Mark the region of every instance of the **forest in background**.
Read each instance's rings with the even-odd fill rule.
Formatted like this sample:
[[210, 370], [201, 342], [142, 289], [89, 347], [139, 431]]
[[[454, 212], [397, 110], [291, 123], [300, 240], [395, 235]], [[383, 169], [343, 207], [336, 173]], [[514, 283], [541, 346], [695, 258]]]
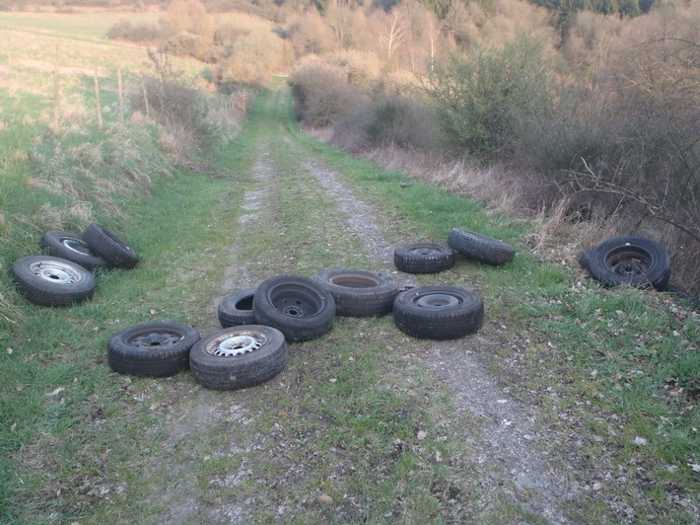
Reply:
[[697, 292], [700, 287], [700, 271], [693, 261], [700, 253], [700, 6], [699, 0], [656, 1], [640, 0], [425, 0], [361, 2], [350, 0], [303, 1], [175, 0], [169, 3], [53, 2], [53, 9], [69, 12], [73, 8], [128, 6], [135, 11], [159, 10], [158, 22], [120, 21], [109, 32], [110, 38], [131, 41], [157, 48], [164, 54], [193, 57], [207, 64], [205, 77], [222, 92], [243, 85], [265, 85], [275, 73], [289, 74], [298, 117], [306, 127], [338, 145], [387, 165], [413, 170], [415, 174], [514, 211], [543, 217], [543, 234], [533, 243], [560, 242], [560, 234], [577, 250], [613, 233], [639, 232], [663, 240], [672, 252], [678, 285]]

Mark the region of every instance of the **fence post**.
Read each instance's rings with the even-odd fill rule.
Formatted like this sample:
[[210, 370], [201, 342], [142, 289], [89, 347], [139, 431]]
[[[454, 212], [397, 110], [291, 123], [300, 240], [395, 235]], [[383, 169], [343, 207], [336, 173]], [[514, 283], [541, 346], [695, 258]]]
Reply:
[[96, 102], [96, 112], [98, 128], [102, 128], [103, 126], [102, 109], [101, 105], [100, 88], [98, 76], [97, 69], [95, 69], [93, 78], [94, 82], [94, 90]]
[[59, 73], [57, 67], [55, 67], [53, 73], [53, 84], [52, 117], [52, 126], [56, 132], [59, 128], [60, 124], [61, 94], [61, 89]]
[[145, 80], [145, 79], [142, 75], [141, 79], [141, 83], [144, 100], [145, 111], [148, 118], [150, 118], [150, 109], [147, 90]]
[[124, 124], [125, 112], [124, 103], [123, 88], [122, 73], [122, 69], [118, 68], [117, 72], [118, 88], [119, 115], [121, 124]]

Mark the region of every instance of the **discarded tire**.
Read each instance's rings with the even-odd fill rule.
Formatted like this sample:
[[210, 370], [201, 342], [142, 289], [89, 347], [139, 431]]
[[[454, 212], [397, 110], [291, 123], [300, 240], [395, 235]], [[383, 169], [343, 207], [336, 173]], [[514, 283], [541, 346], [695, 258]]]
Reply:
[[254, 296], [255, 314], [258, 324], [272, 326], [280, 330], [288, 341], [303, 341], [312, 339], [322, 336], [331, 329], [335, 315], [335, 303], [333, 297], [320, 284], [305, 277], [282, 275], [267, 280], [260, 284]]
[[94, 223], [89, 225], [83, 234], [83, 239], [94, 253], [100, 256], [111, 266], [129, 269], [134, 267], [138, 264], [139, 259], [134, 250], [112, 232]]
[[405, 333], [413, 337], [439, 340], [459, 338], [478, 331], [483, 322], [484, 310], [482, 301], [477, 293], [460, 288], [445, 286], [430, 286], [410, 289], [398, 295], [395, 301], [393, 313], [396, 326]]
[[468, 258], [477, 260], [484, 263], [494, 265], [501, 265], [511, 261], [515, 255], [515, 251], [512, 246], [502, 241], [480, 234], [455, 228], [450, 231], [448, 238], [448, 243], [451, 248]]
[[217, 313], [220, 324], [223, 328], [244, 325], [256, 324], [255, 316], [253, 306], [254, 295], [256, 290], [255, 288], [248, 288], [250, 289], [236, 290], [222, 299], [218, 307]]
[[49, 255], [62, 258], [77, 263], [89, 270], [105, 265], [105, 260], [96, 255], [92, 252], [87, 244], [79, 235], [65, 232], [51, 231], [44, 234], [40, 242], [41, 247], [45, 249]]
[[335, 302], [337, 315], [355, 317], [381, 316], [391, 312], [395, 298], [398, 293], [397, 285], [391, 277], [385, 274], [345, 269], [327, 269], [320, 272], [315, 279], [332, 295]]
[[232, 390], [256, 385], [271, 379], [282, 371], [287, 364], [288, 350], [284, 335], [278, 330], [269, 326], [245, 325], [219, 331], [195, 344], [190, 353], [190, 367], [197, 382], [207, 388], [219, 390]]
[[642, 288], [651, 286], [659, 290], [664, 290], [668, 285], [671, 273], [669, 256], [663, 246], [652, 240], [640, 237], [628, 236], [610, 238], [592, 249], [585, 252], [579, 259], [580, 264], [587, 269], [592, 277], [606, 286], [628, 285]]
[[62, 258], [44, 255], [38, 256], [28, 256], [17, 260], [12, 267], [14, 277], [19, 289], [30, 302], [46, 306], [64, 306], [80, 302], [90, 298], [94, 294], [95, 286], [95, 279], [91, 272], [78, 264]]
[[163, 377], [173, 375], [189, 367], [189, 353], [192, 347], [200, 338], [199, 332], [192, 327], [172, 321], [153, 321], [135, 325], [113, 335], [108, 344], [108, 362], [111, 369], [119, 373], [140, 376]]
[[434, 243], [416, 243], [397, 247], [394, 251], [394, 262], [396, 267], [403, 272], [415, 274], [430, 273], [437, 273], [450, 268], [454, 265], [455, 258], [453, 250], [449, 247]]

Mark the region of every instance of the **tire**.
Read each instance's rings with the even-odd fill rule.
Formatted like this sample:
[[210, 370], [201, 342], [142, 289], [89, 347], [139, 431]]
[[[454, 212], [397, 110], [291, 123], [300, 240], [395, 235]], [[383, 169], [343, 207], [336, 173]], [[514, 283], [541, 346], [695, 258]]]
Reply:
[[94, 253], [102, 257], [109, 266], [130, 269], [138, 265], [139, 259], [134, 250], [109, 230], [93, 223], [89, 225], [83, 234], [83, 239]]
[[265, 382], [279, 374], [286, 366], [288, 358], [288, 348], [283, 334], [278, 330], [269, 326], [251, 325], [244, 325], [219, 331], [202, 340], [193, 347], [190, 353], [190, 367], [197, 382], [207, 388], [218, 390], [231, 390], [249, 387]]
[[483, 263], [494, 265], [501, 265], [509, 262], [514, 258], [515, 252], [512, 246], [502, 241], [495, 239], [473, 232], [453, 228], [450, 232], [448, 238], [448, 245], [453, 249], [468, 258], [477, 260]]
[[235, 326], [256, 324], [255, 314], [253, 307], [253, 301], [256, 288], [248, 288], [250, 289], [235, 290], [230, 294], [224, 297], [219, 304], [217, 312], [219, 321], [222, 328], [226, 328]]
[[415, 338], [440, 340], [455, 339], [477, 332], [483, 324], [484, 310], [483, 303], [479, 295], [474, 292], [460, 288], [445, 286], [429, 286], [410, 289], [398, 295], [395, 301], [393, 313], [396, 326], [403, 332]]
[[40, 246], [46, 250], [49, 255], [62, 258], [77, 263], [89, 270], [93, 270], [106, 264], [104, 260], [92, 252], [87, 244], [79, 235], [65, 232], [50, 231], [44, 234], [40, 242]]
[[439, 244], [426, 242], [412, 244], [401, 246], [396, 248], [394, 254], [394, 262], [396, 267], [403, 272], [415, 274], [432, 273], [437, 273], [449, 269], [454, 265], [455, 260], [454, 251], [450, 248]]
[[592, 249], [585, 252], [579, 259], [580, 264], [589, 272], [592, 277], [608, 287], [627, 285], [642, 288], [653, 287], [660, 291], [667, 288], [671, 275], [670, 260], [665, 248], [653, 240], [640, 237], [628, 236], [610, 238]]
[[267, 280], [260, 284], [254, 296], [255, 314], [258, 324], [273, 326], [282, 332], [288, 341], [303, 341], [318, 338], [331, 330], [335, 314], [335, 302], [331, 294], [313, 280], [303, 277], [281, 275]]
[[174, 375], [189, 367], [189, 353], [192, 347], [200, 338], [199, 332], [192, 327], [172, 321], [166, 321], [147, 322], [135, 325], [113, 335], [108, 344], [108, 362], [111, 369], [116, 372], [138, 376], [163, 377]]
[[81, 302], [92, 297], [95, 289], [95, 282], [94, 275], [88, 270], [76, 263], [65, 259], [46, 255], [29, 256], [19, 259], [13, 264], [12, 272], [19, 289], [30, 302], [40, 305], [49, 306], [65, 306]]
[[385, 274], [344, 269], [327, 269], [320, 272], [315, 278], [321, 285], [325, 289], [332, 295], [336, 305], [336, 314], [341, 316], [358, 317], [381, 316], [391, 312], [398, 290], [397, 285], [391, 277]]

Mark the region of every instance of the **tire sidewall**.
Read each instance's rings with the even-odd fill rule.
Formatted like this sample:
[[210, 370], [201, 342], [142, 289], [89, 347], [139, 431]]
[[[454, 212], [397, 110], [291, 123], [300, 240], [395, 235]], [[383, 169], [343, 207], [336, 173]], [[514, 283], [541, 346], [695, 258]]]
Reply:
[[[254, 296], [255, 316], [258, 323], [276, 328], [282, 332], [288, 341], [302, 341], [319, 337], [331, 330], [336, 310], [334, 297], [317, 282], [304, 277], [283, 275], [268, 279], [259, 285]], [[322, 300], [322, 306], [316, 314], [310, 317], [302, 318], [294, 318], [286, 315], [278, 310], [272, 302], [270, 295], [273, 289], [282, 284], [298, 284], [313, 291]]]
[[[650, 239], [630, 236], [622, 236], [609, 239], [600, 244], [592, 250], [586, 251], [582, 261], [592, 276], [607, 286], [628, 285], [638, 287], [652, 286], [660, 290], [665, 288], [670, 277], [670, 261], [667, 251], [658, 243]], [[644, 276], [639, 276], [631, 279], [623, 277], [613, 271], [607, 261], [608, 256], [612, 251], [622, 247], [638, 248], [650, 256], [650, 267]]]
[[97, 224], [93, 223], [87, 227], [82, 237], [92, 251], [100, 256], [111, 266], [129, 269], [137, 265], [140, 260], [133, 249], [111, 231]]
[[105, 261], [100, 257], [95, 255], [83, 254], [69, 249], [62, 242], [67, 239], [83, 242], [87, 247], [87, 243], [82, 239], [80, 235], [67, 232], [55, 231], [51, 231], [44, 234], [40, 244], [50, 255], [68, 260], [76, 263], [89, 270], [105, 265]]
[[236, 307], [237, 303], [250, 296], [254, 302], [254, 296], [257, 288], [248, 288], [246, 289], [236, 290], [222, 298], [217, 309], [217, 315], [222, 328], [227, 328], [242, 325], [250, 325], [256, 323], [255, 312], [254, 306], [251, 310], [243, 310]]
[[[50, 306], [63, 306], [81, 301], [92, 296], [96, 285], [94, 274], [77, 263], [59, 257], [43, 256], [27, 256], [19, 259], [12, 265], [12, 272], [19, 287], [32, 302]], [[69, 266], [81, 275], [80, 282], [70, 285], [54, 283], [33, 274], [30, 268], [32, 264], [43, 261], [60, 263]]]
[[[322, 270], [314, 279], [333, 296], [335, 302], [337, 315], [360, 317], [384, 315], [392, 310], [394, 300], [399, 292], [398, 287], [394, 279], [389, 274], [357, 270], [335, 268]], [[360, 288], [342, 286], [332, 282], [333, 278], [341, 275], [355, 275], [360, 277], [371, 278], [377, 282], [376, 286]]]

